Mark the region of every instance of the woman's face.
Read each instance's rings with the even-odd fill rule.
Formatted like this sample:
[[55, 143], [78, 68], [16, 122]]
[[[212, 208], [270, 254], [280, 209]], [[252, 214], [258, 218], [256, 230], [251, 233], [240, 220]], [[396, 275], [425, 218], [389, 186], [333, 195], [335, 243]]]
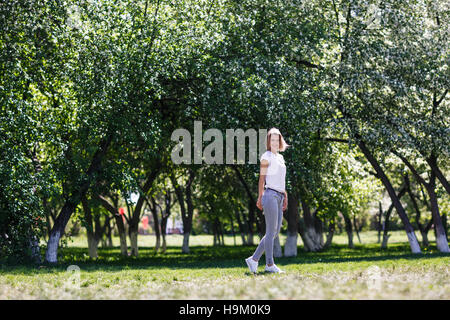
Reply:
[[279, 148], [279, 135], [277, 134], [271, 134], [270, 141], [271, 151], [274, 152], [278, 152]]

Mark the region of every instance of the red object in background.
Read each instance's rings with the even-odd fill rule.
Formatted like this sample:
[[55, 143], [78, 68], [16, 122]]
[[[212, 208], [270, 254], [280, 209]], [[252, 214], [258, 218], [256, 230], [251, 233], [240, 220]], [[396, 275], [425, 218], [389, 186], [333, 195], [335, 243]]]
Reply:
[[125, 218], [124, 214], [125, 212], [124, 208], [120, 207], [122, 208], [119, 208], [119, 213], [122, 217], [123, 222], [125, 222]]
[[143, 227], [145, 229], [149, 228], [148, 227], [148, 216], [144, 216], [141, 221], [142, 221]]

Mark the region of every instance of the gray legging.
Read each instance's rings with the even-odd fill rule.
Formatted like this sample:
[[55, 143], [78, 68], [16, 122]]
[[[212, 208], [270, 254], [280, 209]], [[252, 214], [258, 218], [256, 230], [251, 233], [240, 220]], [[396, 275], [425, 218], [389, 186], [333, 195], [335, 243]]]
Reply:
[[278, 235], [281, 228], [283, 215], [282, 208], [284, 198], [284, 194], [279, 193], [270, 189], [266, 189], [263, 194], [261, 201], [265, 217], [266, 229], [266, 234], [261, 240], [258, 246], [253, 255], [253, 258], [258, 261], [265, 250], [266, 265], [274, 264], [273, 254], [274, 238]]

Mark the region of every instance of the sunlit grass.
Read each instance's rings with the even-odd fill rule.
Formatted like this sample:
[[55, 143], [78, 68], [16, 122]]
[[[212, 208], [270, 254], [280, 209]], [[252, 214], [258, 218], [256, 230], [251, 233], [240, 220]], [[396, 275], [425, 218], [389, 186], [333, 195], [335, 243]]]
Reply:
[[[121, 257], [119, 247], [99, 249], [99, 258], [95, 261], [88, 257], [85, 245], [75, 246], [75, 242], [60, 251], [59, 264], [55, 266], [1, 266], [0, 271], [0, 299], [450, 299], [450, 255], [437, 252], [434, 243], [420, 255], [411, 254], [408, 242], [390, 242], [388, 250], [381, 250], [372, 234], [361, 234], [367, 242], [361, 246], [355, 238], [355, 249], [349, 249], [346, 244], [335, 243], [328, 251], [307, 254], [300, 245], [297, 257], [282, 257], [274, 259], [285, 274], [264, 274], [264, 256], [262, 257], [257, 275], [250, 274], [243, 259], [251, 254], [257, 246], [212, 246], [207, 236], [193, 236], [191, 240], [191, 254], [180, 253], [181, 236], [170, 236], [168, 251], [164, 254], [155, 253], [152, 245], [141, 247], [139, 257]], [[80, 273], [70, 273], [66, 270], [71, 264], [79, 267]], [[153, 238], [149, 235], [142, 240]]]

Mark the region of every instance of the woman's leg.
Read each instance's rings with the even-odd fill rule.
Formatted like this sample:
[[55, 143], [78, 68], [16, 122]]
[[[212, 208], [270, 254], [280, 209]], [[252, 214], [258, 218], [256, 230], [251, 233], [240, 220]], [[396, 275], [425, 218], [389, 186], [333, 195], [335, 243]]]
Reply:
[[264, 211], [265, 220], [266, 224], [266, 234], [261, 240], [258, 246], [253, 255], [253, 260], [258, 261], [262, 255], [265, 250], [266, 264], [270, 265], [274, 263], [273, 260], [273, 244], [275, 235], [277, 230], [278, 211], [278, 200], [276, 196], [271, 195], [267, 194], [267, 198], [265, 202]]
[[276, 232], [274, 238], [279, 235], [279, 233], [281, 229], [283, 216], [283, 212], [282, 209], [284, 197], [281, 197], [281, 199], [278, 204], [278, 208], [277, 223]]

